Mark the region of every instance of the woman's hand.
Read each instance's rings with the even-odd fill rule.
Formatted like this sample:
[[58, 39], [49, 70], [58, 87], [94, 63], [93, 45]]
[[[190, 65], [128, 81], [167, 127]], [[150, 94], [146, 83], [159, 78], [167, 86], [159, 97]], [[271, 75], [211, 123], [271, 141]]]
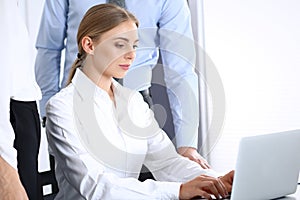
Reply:
[[216, 178], [204, 175], [201, 175], [190, 181], [182, 184], [180, 188], [179, 198], [183, 200], [184, 199], [190, 199], [194, 197], [199, 196], [203, 197], [207, 199], [212, 199], [211, 195], [215, 196], [216, 199], [225, 198], [228, 196], [228, 192], [231, 192], [231, 190], [233, 179], [234, 172], [232, 171], [219, 178]]
[[225, 186], [228, 192], [231, 192], [232, 188], [233, 181], [234, 175], [234, 171], [230, 171], [230, 172], [226, 174], [223, 176], [219, 177]]

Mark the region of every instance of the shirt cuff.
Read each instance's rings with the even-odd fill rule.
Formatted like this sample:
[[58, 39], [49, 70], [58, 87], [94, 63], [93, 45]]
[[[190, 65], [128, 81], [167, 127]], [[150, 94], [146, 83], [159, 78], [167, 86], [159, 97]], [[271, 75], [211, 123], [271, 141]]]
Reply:
[[180, 132], [176, 134], [176, 148], [178, 149], [180, 147], [194, 147], [192, 148], [198, 149], [198, 133], [191, 134], [193, 133], [190, 132], [182, 133], [184, 132]]

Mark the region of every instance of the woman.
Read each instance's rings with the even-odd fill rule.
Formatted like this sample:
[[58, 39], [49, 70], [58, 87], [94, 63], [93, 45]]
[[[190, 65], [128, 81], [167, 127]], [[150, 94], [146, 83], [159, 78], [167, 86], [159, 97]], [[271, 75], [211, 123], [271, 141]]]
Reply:
[[[233, 171], [222, 177], [216, 179], [216, 174], [210, 170], [204, 170], [196, 163], [177, 154], [175, 149], [168, 137], [158, 126], [151, 111], [139, 93], [123, 87], [112, 78], [123, 78], [135, 57], [135, 49], [138, 43], [138, 37], [137, 33], [138, 21], [131, 13], [119, 7], [109, 4], [101, 4], [90, 8], [83, 18], [78, 29], [77, 40], [79, 53], [70, 73], [69, 85], [49, 100], [47, 107], [47, 123], [46, 128], [50, 151], [55, 156], [56, 164], [56, 175], [59, 186], [59, 192], [55, 199], [187, 199], [197, 196], [202, 196], [209, 199], [213, 195], [217, 197], [224, 197], [230, 192], [233, 176]], [[149, 180], [142, 182], [136, 180], [143, 163], [151, 170], [157, 181]]]

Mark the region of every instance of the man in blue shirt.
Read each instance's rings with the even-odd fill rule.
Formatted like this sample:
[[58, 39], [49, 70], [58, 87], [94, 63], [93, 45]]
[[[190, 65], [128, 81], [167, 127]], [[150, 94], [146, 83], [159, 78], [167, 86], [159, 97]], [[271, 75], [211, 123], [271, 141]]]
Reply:
[[[187, 1], [183, 0], [131, 0], [126, 2], [126, 8], [136, 16], [140, 22], [139, 31], [140, 43], [137, 52], [137, 56], [131, 68], [123, 81], [124, 86], [141, 91], [141, 93], [145, 93], [151, 85], [152, 70], [157, 63], [160, 52], [164, 70], [164, 78], [173, 118], [175, 132], [176, 146], [179, 153], [198, 163], [204, 168], [209, 168], [208, 164], [200, 155], [197, 151], [199, 117], [198, 84], [198, 78], [194, 70], [195, 51], [191, 25], [191, 19]], [[105, 0], [89, 0], [85, 1], [75, 0], [46, 0], [36, 45], [38, 51], [36, 59], [36, 78], [44, 96], [40, 102], [40, 112], [42, 117], [45, 117], [45, 105], [47, 101], [63, 87], [64, 87], [68, 78], [70, 68], [77, 55], [76, 35], [79, 24], [82, 17], [87, 10], [94, 5], [108, 2]], [[61, 58], [63, 49], [65, 52], [65, 57], [64, 66], [61, 66]]]

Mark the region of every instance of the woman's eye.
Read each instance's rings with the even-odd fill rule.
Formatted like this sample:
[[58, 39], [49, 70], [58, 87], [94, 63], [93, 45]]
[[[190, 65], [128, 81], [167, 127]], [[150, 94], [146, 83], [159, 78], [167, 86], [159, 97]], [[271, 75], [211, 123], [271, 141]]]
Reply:
[[121, 43], [117, 43], [114, 45], [118, 48], [123, 48], [125, 45]]
[[133, 49], [137, 49], [138, 47], [138, 45], [133, 45]]

